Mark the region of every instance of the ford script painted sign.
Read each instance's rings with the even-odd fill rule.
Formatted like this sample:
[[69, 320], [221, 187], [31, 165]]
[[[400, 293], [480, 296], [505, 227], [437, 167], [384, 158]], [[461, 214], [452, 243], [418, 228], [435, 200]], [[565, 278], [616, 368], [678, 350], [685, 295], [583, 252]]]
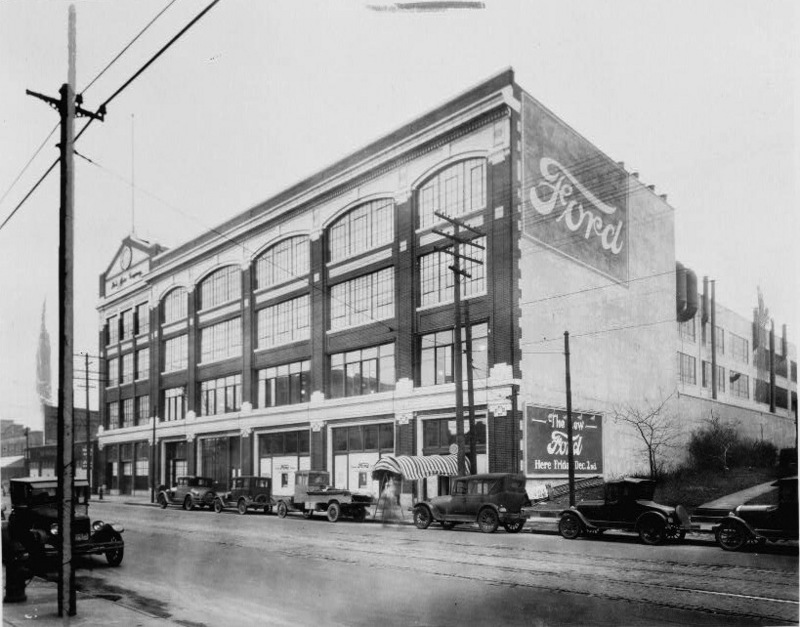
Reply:
[[628, 280], [628, 175], [623, 169], [557, 118], [523, 91], [522, 103], [523, 133], [523, 233], [571, 258], [620, 281]]
[[[569, 472], [568, 459], [567, 410], [529, 405], [526, 409], [526, 427], [527, 475], [565, 475]], [[602, 474], [602, 414], [573, 412], [573, 460], [576, 474]]]

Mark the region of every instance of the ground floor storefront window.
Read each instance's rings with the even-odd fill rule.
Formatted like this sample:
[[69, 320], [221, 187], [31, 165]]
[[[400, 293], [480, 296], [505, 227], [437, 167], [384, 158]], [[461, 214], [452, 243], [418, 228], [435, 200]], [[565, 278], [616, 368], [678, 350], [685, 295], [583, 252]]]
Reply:
[[336, 487], [357, 491], [370, 492], [378, 496], [380, 489], [379, 482], [372, 479], [371, 469], [382, 455], [390, 455], [394, 453], [394, 421], [383, 423], [333, 427], [331, 433], [333, 444], [333, 482]]
[[241, 457], [240, 436], [207, 437], [200, 440], [200, 447], [201, 475], [212, 478], [216, 484], [227, 486], [231, 477], [241, 475]]
[[306, 428], [298, 430], [258, 433], [259, 476], [272, 477], [272, 491], [274, 495], [286, 496], [294, 494], [294, 480], [296, 471], [310, 469], [310, 431]]
[[183, 441], [178, 442], [165, 442], [164, 447], [164, 471], [165, 484], [168, 486], [174, 486], [177, 482], [177, 477], [187, 475], [187, 442]]

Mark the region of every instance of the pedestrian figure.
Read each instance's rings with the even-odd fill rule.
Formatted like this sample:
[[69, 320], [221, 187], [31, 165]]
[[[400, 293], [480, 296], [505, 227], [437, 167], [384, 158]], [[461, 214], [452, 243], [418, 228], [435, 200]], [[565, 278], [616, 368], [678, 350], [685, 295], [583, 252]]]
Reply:
[[382, 511], [382, 519], [384, 523], [395, 522], [402, 518], [401, 512], [399, 504], [395, 482], [391, 476], [387, 476], [387, 480], [385, 484], [379, 500], [378, 508]]

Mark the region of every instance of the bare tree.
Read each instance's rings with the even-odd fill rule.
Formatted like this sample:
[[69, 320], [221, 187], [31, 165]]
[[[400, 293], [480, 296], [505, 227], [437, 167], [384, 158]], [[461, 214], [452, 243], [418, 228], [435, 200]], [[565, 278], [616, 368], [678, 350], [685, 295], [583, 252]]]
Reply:
[[669, 449], [674, 447], [674, 443], [681, 433], [675, 416], [666, 410], [666, 405], [675, 392], [668, 396], [656, 403], [650, 403], [645, 400], [641, 405], [631, 403], [614, 407], [611, 412], [611, 417], [618, 423], [626, 424], [633, 428], [644, 445], [644, 454], [648, 461], [651, 478], [656, 479], [662, 474], [664, 467], [666, 454]]

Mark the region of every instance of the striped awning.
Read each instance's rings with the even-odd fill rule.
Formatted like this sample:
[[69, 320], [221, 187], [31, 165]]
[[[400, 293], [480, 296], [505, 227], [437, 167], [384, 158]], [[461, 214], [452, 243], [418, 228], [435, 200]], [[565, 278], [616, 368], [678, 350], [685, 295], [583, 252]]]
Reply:
[[[401, 476], [407, 480], [414, 480], [432, 476], [459, 476], [457, 457], [456, 453], [448, 455], [410, 456], [383, 456], [373, 467], [372, 472], [373, 478], [379, 472], [387, 472]], [[465, 458], [466, 471], [469, 472], [469, 459]]]

